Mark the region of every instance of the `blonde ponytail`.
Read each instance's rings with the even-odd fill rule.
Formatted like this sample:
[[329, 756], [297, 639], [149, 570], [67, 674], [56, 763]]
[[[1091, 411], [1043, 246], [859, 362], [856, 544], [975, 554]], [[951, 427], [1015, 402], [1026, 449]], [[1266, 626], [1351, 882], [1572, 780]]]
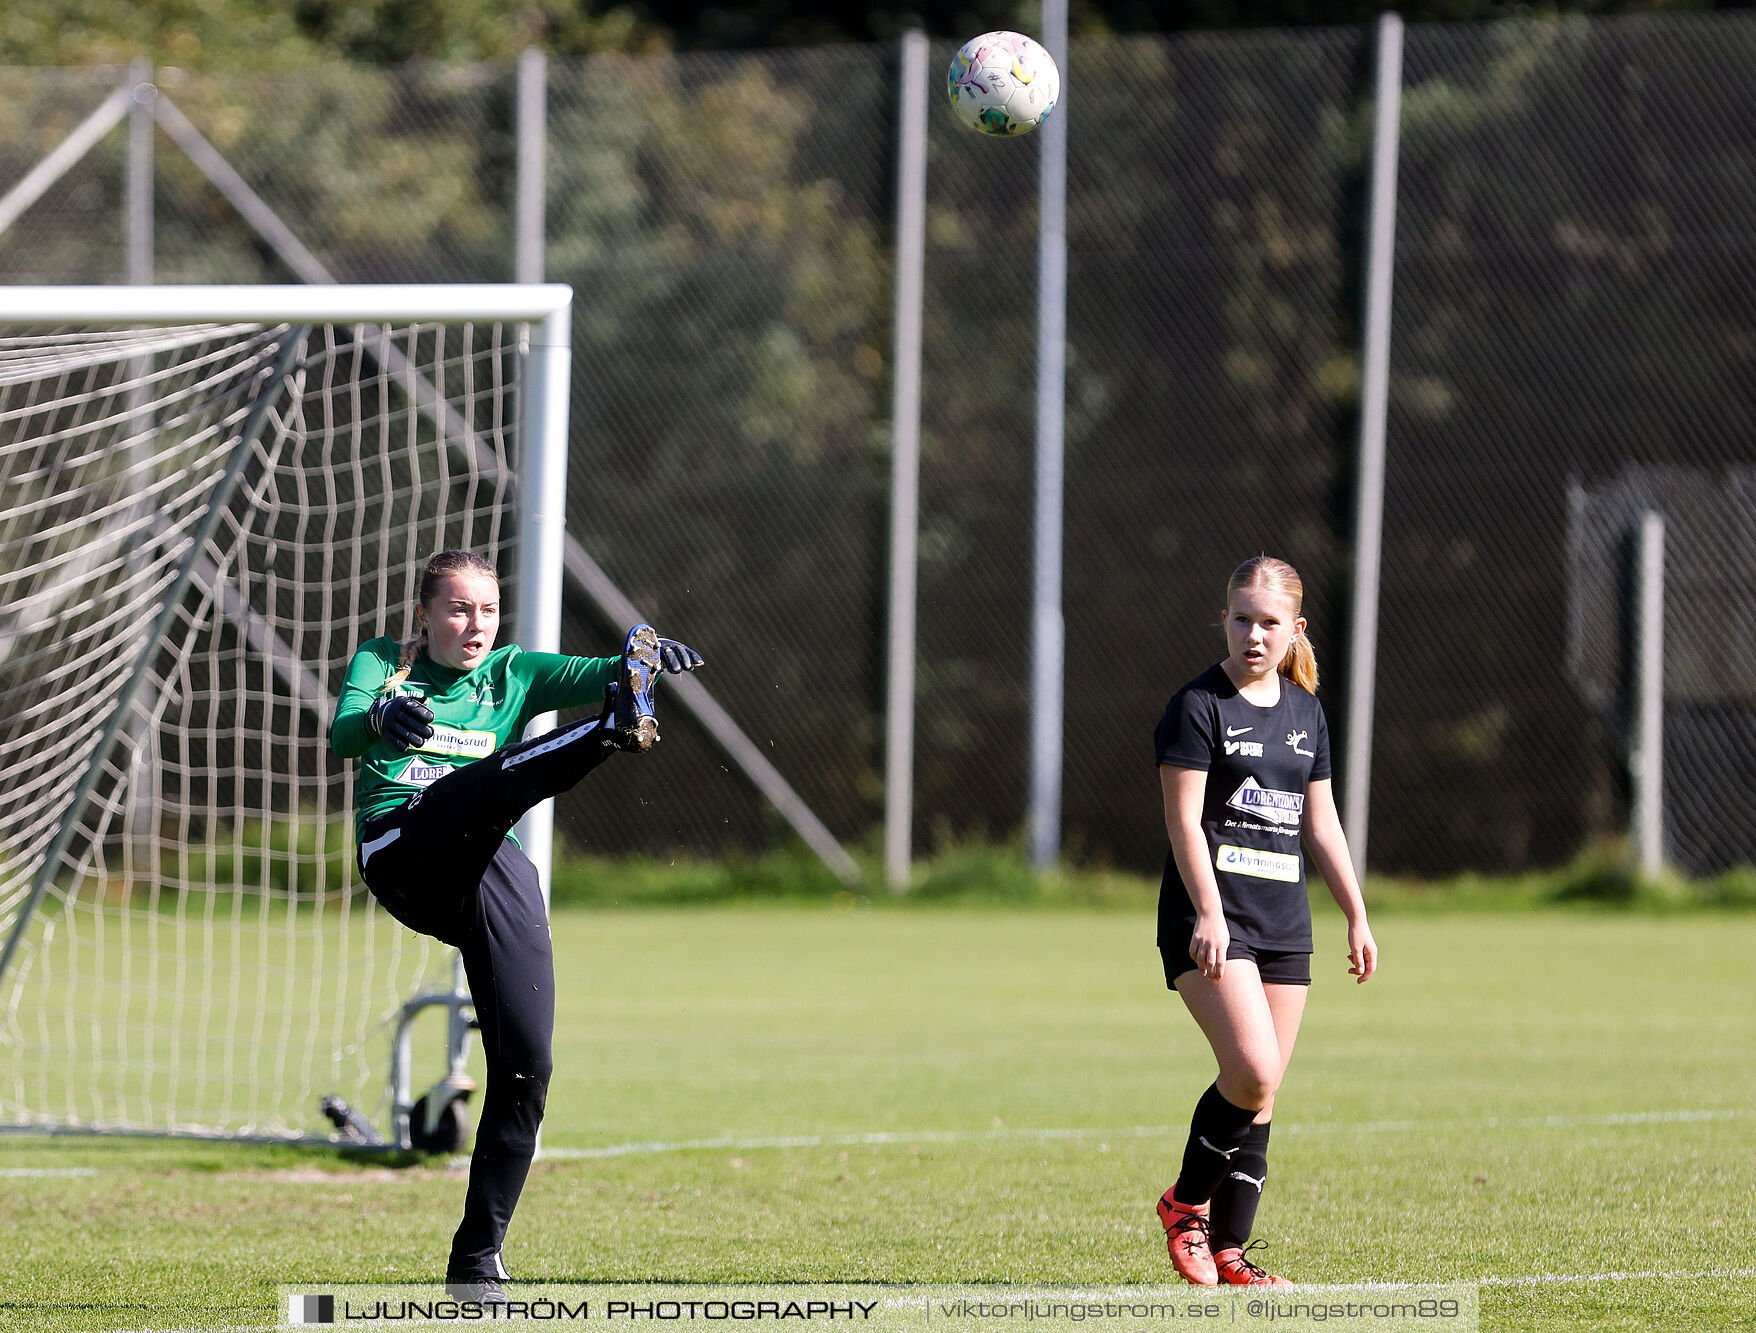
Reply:
[[1307, 636], [1301, 632], [1293, 638], [1279, 666], [1280, 673], [1312, 694], [1317, 691], [1319, 675], [1313, 648]]
[[427, 643], [427, 635], [424, 631], [415, 637], [403, 642], [400, 647], [397, 668], [385, 681], [380, 690], [380, 695], [387, 697], [395, 694], [402, 681], [406, 679], [417, 657]]

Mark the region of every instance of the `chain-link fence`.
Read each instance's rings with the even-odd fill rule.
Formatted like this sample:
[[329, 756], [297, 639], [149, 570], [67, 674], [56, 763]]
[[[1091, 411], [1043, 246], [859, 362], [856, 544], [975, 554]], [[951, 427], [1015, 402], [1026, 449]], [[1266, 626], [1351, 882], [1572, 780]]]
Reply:
[[[1604, 569], [1623, 482], [1658, 502], [1672, 519], [1670, 638], [1718, 616], [1718, 638], [1674, 651], [1666, 771], [1671, 855], [1696, 871], [1756, 857], [1756, 797], [1746, 782], [1756, 692], [1745, 679], [1756, 623], [1737, 534], [1750, 530], [1756, 297], [1743, 277], [1756, 177], [1748, 168], [1756, 20], [1730, 16], [1412, 27], [1407, 32], [1371, 845], [1374, 869], [1425, 874], [1552, 865], [1627, 827], [1624, 647], [1580, 657], [1579, 643], [1624, 644], [1625, 601]], [[569, 530], [644, 612], [707, 653], [705, 684], [839, 838], [867, 842], [881, 819], [897, 52], [855, 46], [774, 53], [548, 62], [546, 274], [577, 291]], [[1224, 577], [1242, 557], [1269, 550], [1301, 567], [1333, 735], [1345, 736], [1360, 274], [1373, 49], [1370, 29], [1075, 41], [1069, 72], [1065, 831], [1070, 855], [1148, 870], [1162, 858], [1162, 822], [1147, 739], [1168, 695], [1220, 654]], [[954, 122], [934, 83], [929, 135], [915, 824], [918, 849], [954, 836], [1013, 836], [1024, 820], [1028, 758], [1037, 140], [986, 141]], [[339, 280], [508, 280], [513, 273], [514, 70], [472, 66], [307, 71], [271, 76], [155, 74], [159, 88], [319, 262]], [[706, 856], [771, 844], [782, 827], [702, 732], [671, 711], [660, 756], [589, 784], [561, 805], [560, 829], [577, 846]], [[0, 281], [116, 281], [124, 274], [126, 135], [115, 129], [0, 237]], [[155, 157], [155, 272], [160, 281], [284, 281], [295, 271], [163, 133]], [[0, 192], [19, 180], [119, 84], [119, 71], [0, 71]], [[583, 600], [568, 606], [567, 648], [604, 651], [617, 631]]]
[[1067, 491], [1068, 631], [1090, 668], [1113, 656], [1115, 665], [1069, 698], [1066, 819], [1073, 839], [1105, 857], [1143, 865], [1163, 855], [1163, 805], [1149, 759], [1151, 730], [1172, 691], [1220, 657], [1225, 579], [1240, 560], [1266, 550], [1300, 568], [1333, 732], [1345, 726], [1343, 660], [1349, 517], [1342, 493], [1350, 473], [1354, 284], [1345, 234], [1361, 162], [1350, 128], [1370, 45], [1358, 30], [1091, 43], [1082, 114], [1069, 118], [1069, 455]]
[[[1667, 622], [1672, 668], [1687, 660], [1679, 637], [1690, 624], [1713, 623], [1717, 665], [1668, 672], [1667, 804], [1671, 854], [1691, 870], [1708, 871], [1756, 857], [1756, 788], [1740, 782], [1756, 695], [1738, 658], [1756, 633], [1756, 611], [1741, 542], [1751, 523], [1750, 490], [1734, 484], [1756, 458], [1751, 432], [1756, 399], [1756, 291], [1749, 282], [1756, 185], [1748, 160], [1756, 97], [1746, 73], [1756, 55], [1756, 25], [1744, 17], [1411, 28], [1407, 40], [1373, 817], [1375, 862], [1425, 872], [1554, 863], [1626, 824], [1627, 671], [1622, 650], [1569, 670], [1567, 608], [1582, 597], [1579, 578], [1613, 578], [1614, 552], [1570, 577], [1569, 493], [1657, 467], [1690, 480], [1648, 488], [1671, 518]], [[1626, 596], [1599, 600], [1591, 636], [1620, 644], [1629, 632]], [[1689, 502], [1690, 488], [1727, 497], [1712, 507]]]
[[[0, 238], [0, 280], [10, 283], [122, 282], [126, 280], [124, 190], [127, 148], [125, 131], [106, 134], [62, 174]], [[125, 82], [121, 70], [0, 69], [0, 181], [9, 192], [72, 135]]]
[[[880, 792], [882, 615], [888, 508], [883, 421], [887, 408], [891, 85], [886, 52], [858, 49], [550, 64], [547, 273], [577, 291], [569, 529], [663, 631], [698, 645], [710, 661], [701, 677], [830, 829], [852, 840], [872, 822]], [[560, 808], [572, 839], [619, 851], [633, 840], [699, 855], [769, 842], [776, 828], [744, 778], [673, 708], [664, 721], [664, 760], [625, 766]], [[589, 618], [572, 622], [571, 647], [608, 642], [616, 627]]]

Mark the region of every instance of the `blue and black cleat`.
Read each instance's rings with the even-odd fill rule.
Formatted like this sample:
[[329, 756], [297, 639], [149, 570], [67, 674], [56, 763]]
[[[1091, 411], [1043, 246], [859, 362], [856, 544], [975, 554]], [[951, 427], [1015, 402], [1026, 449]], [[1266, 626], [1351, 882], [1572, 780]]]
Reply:
[[652, 697], [653, 686], [661, 668], [659, 638], [651, 626], [639, 623], [629, 631], [611, 703], [615, 744], [621, 749], [646, 752], [659, 738]]

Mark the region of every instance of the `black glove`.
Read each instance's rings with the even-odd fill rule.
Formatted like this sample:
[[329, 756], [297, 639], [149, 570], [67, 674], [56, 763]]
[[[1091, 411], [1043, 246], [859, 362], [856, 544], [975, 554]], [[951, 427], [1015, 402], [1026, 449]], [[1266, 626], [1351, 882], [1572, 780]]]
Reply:
[[665, 672], [674, 675], [693, 670], [704, 664], [704, 659], [699, 653], [681, 642], [659, 636], [658, 643], [662, 667]]
[[418, 699], [403, 694], [380, 699], [371, 706], [367, 714], [367, 722], [371, 729], [399, 751], [422, 745], [432, 737], [434, 713]]

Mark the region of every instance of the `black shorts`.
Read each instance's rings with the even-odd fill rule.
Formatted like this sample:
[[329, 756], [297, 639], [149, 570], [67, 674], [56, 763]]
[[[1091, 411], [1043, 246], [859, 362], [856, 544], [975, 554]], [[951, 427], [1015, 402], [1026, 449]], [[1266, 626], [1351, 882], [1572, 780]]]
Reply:
[[[1246, 960], [1256, 963], [1262, 981], [1267, 984], [1311, 985], [1310, 952], [1301, 951], [1266, 950], [1233, 939], [1228, 945], [1226, 956], [1228, 960]], [[1180, 945], [1163, 944], [1159, 945], [1167, 988], [1176, 990], [1176, 981], [1182, 974], [1195, 970], [1195, 964], [1188, 951], [1188, 942], [1186, 938]]]

